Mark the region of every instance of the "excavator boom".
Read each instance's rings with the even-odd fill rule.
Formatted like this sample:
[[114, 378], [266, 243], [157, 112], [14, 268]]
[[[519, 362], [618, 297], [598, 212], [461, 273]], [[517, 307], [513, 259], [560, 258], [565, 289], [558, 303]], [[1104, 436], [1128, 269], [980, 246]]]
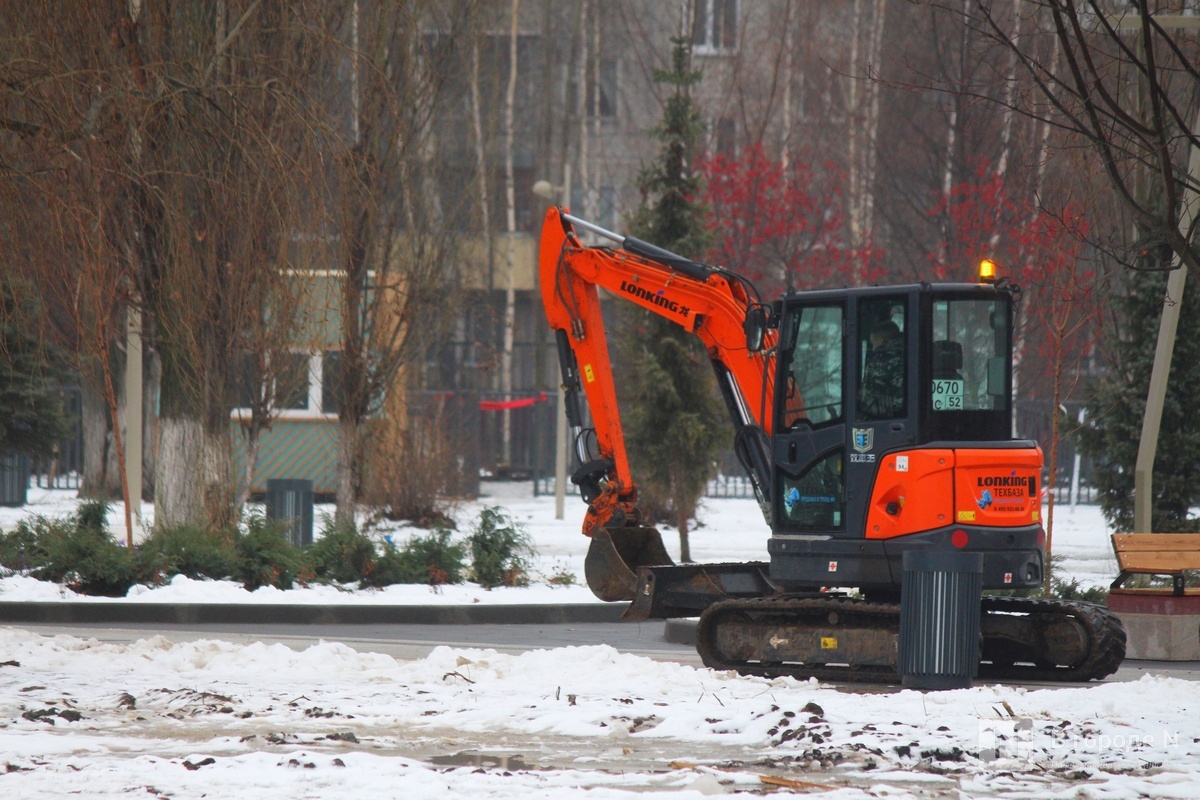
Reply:
[[[767, 328], [767, 310], [754, 298], [751, 284], [726, 270], [695, 262], [645, 242], [606, 231], [556, 207], [547, 210], [539, 252], [539, 275], [547, 318], [555, 333], [563, 379], [568, 422], [574, 433], [580, 465], [572, 477], [589, 505], [583, 532], [593, 539], [585, 571], [590, 588], [604, 600], [632, 599], [638, 566], [671, 563], [656, 530], [640, 526], [636, 483], [630, 473], [599, 295], [602, 289], [677, 324], [701, 340], [713, 364], [736, 431], [748, 428], [762, 431], [760, 441], [769, 436], [773, 391], [774, 360], [771, 351], [776, 334]], [[586, 395], [595, 437], [595, 452], [590, 451], [579, 401], [580, 392]], [[613, 240], [615, 247], [585, 247], [576, 228]], [[759, 488], [767, 492], [765, 456], [759, 451]]]

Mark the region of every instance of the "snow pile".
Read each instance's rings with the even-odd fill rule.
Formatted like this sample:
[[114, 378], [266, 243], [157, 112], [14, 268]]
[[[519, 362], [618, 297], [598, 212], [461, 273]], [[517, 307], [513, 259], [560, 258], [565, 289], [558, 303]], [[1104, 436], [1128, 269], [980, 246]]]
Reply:
[[0, 787], [6, 797], [124, 796], [237, 798], [362, 797], [559, 797], [585, 789], [589, 798], [628, 798], [663, 794], [683, 798], [766, 788], [767, 783], [835, 798], [965, 796], [1012, 797], [1200, 797], [1199, 683], [1157, 677], [1079, 688], [1027, 689], [993, 686], [933, 694], [843, 691], [811, 682], [747, 678], [622, 654], [604, 645], [513, 654], [441, 647], [421, 661], [403, 662], [328, 642], [297, 652], [281, 645], [240, 646], [212, 641], [173, 644], [160, 637], [121, 646], [0, 628], [0, 765]]

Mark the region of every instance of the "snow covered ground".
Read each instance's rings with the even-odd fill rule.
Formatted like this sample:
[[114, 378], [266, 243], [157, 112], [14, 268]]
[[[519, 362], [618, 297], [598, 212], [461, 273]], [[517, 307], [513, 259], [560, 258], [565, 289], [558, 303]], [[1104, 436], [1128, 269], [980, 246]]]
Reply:
[[[789, 680], [748, 678], [620, 653], [608, 646], [553, 648], [516, 655], [443, 646], [421, 660], [404, 661], [326, 641], [298, 652], [284, 646], [151, 638], [127, 644], [42, 636], [16, 628], [0, 628], [0, 792], [4, 798], [328, 798], [631, 798], [649, 796], [692, 798], [731, 793], [798, 792], [829, 798], [1200, 798], [1200, 683], [1158, 676], [1084, 687], [1032, 688], [991, 686], [937, 693], [856, 689]], [[589, 602], [582, 587], [483, 590], [413, 587], [370, 593], [312, 589], [248, 594], [235, 586], [185, 582], [112, 602], [468, 602]], [[526, 526], [539, 547], [539, 573], [582, 572], [581, 503], [568, 497], [566, 520], [554, 520], [554, 498], [533, 498], [524, 486], [492, 484], [489, 496], [459, 508], [460, 529], [467, 529], [482, 505], [501, 505]], [[692, 550], [700, 560], [763, 559], [767, 529], [752, 501], [708, 501]], [[1066, 571], [1087, 585], [1108, 582], [1115, 570], [1103, 521], [1094, 507], [1056, 512], [1055, 543]], [[60, 493], [33, 493], [34, 505], [22, 512], [0, 511], [0, 527], [28, 513], [69, 513], [74, 502]], [[0, 580], [0, 600], [36, 599], [26, 581]]]
[[1137, 682], [1036, 690], [992, 685], [942, 693], [845, 691], [811, 682], [746, 678], [619, 653], [606, 646], [548, 649], [516, 655], [443, 647], [420, 661], [403, 662], [325, 642], [298, 653], [281, 645], [238, 646], [213, 640], [175, 644], [158, 637], [122, 646], [0, 628], [0, 793], [7, 798], [335, 798], [628, 798], [658, 796], [689, 798], [779, 788], [829, 798], [1194, 798], [1200, 796], [1200, 683], [1148, 676]]

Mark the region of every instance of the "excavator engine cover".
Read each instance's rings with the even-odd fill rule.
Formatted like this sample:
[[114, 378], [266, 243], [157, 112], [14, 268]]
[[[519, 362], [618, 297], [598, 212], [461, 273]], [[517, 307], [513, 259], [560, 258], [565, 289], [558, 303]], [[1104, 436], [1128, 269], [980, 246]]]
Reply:
[[673, 561], [665, 549], [659, 532], [653, 527], [601, 527], [593, 530], [584, 568], [586, 581], [592, 592], [600, 599], [606, 601], [628, 601], [634, 598], [637, 586], [637, 572], [639, 567], [673, 565]]

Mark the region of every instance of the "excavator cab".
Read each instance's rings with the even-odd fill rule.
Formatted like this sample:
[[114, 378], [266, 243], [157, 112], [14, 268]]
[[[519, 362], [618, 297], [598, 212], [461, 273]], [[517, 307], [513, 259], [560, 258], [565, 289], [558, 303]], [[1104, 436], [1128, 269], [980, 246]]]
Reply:
[[1036, 442], [1011, 437], [1012, 290], [990, 284], [920, 284], [795, 293], [782, 300], [774, 430], [771, 440], [771, 581], [787, 591], [850, 585], [878, 595], [899, 591], [901, 558], [905, 549], [957, 548], [984, 553], [986, 588], [1021, 588], [1039, 585], [1042, 579], [1039, 480], [1042, 458]]

